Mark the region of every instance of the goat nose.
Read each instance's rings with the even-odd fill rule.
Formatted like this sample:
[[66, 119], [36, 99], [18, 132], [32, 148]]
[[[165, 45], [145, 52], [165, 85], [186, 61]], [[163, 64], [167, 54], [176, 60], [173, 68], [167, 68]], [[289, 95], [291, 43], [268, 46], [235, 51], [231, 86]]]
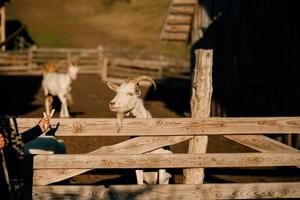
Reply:
[[115, 102], [110, 102], [110, 106], [111, 106], [115, 105]]

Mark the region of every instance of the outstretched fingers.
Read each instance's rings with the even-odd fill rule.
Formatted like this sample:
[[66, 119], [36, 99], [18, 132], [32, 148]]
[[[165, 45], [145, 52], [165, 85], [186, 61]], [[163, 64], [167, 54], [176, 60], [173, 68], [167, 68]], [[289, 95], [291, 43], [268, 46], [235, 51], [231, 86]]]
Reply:
[[50, 127], [51, 130], [50, 121], [50, 120], [53, 116], [55, 111], [55, 109], [52, 109], [51, 113], [48, 115], [44, 112], [43, 113], [43, 117], [40, 121], [39, 124], [43, 132], [47, 131]]

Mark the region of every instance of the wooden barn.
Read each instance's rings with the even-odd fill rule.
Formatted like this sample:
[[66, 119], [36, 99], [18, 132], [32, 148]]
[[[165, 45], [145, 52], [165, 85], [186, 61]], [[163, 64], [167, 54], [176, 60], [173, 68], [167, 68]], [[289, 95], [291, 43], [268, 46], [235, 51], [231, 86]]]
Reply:
[[[195, 61], [194, 50], [198, 48], [214, 49], [214, 68], [213, 72], [214, 88], [214, 99], [223, 109], [216, 115], [237, 116], [295, 116], [300, 114], [298, 103], [300, 97], [298, 92], [300, 84], [298, 77], [300, 63], [298, 58], [299, 32], [297, 22], [300, 5], [298, 1], [270, 1], [204, 0], [199, 1], [187, 0], [172, 0], [161, 35], [161, 40], [168, 42], [188, 42], [191, 46], [191, 71], [193, 70]], [[199, 34], [193, 37], [194, 32]]]

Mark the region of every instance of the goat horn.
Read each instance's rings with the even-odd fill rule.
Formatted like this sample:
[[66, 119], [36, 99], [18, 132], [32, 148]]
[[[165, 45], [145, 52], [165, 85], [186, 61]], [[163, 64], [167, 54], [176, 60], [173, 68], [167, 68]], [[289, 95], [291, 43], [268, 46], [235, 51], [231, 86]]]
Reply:
[[119, 87], [119, 86], [109, 81], [108, 80], [107, 85], [112, 91], [116, 92]]
[[154, 89], [156, 89], [156, 84], [154, 80], [150, 77], [148, 76], [143, 75], [135, 77], [132, 81], [136, 84], [143, 80], [147, 80], [151, 82], [154, 86]]

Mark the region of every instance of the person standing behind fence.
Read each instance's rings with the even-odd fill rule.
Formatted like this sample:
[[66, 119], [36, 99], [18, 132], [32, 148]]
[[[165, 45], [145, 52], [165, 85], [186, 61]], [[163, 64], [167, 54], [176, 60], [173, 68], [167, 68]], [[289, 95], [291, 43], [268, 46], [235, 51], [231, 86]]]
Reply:
[[[45, 132], [49, 129], [51, 116], [52, 115], [46, 116], [39, 120], [38, 124], [32, 128], [20, 134], [19, 133], [17, 128], [15, 119], [11, 119], [5, 116], [0, 116], [0, 146], [1, 154], [0, 161], [1, 159], [0, 174], [0, 200], [13, 199], [23, 199], [22, 190], [23, 186], [22, 171], [19, 158], [22, 157], [23, 153], [24, 144], [36, 138]], [[14, 124], [14, 128], [10, 127]]]

